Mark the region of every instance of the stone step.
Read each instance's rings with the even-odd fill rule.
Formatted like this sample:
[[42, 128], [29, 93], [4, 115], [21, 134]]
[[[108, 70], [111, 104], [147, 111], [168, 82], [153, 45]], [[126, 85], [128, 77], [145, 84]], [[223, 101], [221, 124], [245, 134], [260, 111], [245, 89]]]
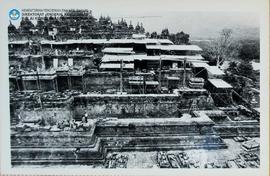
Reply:
[[99, 162], [103, 161], [108, 151], [149, 151], [172, 150], [202, 149], [220, 149], [227, 148], [226, 144], [223, 141], [219, 136], [211, 135], [209, 136], [182, 136], [162, 137], [142, 137], [144, 138], [136, 137], [115, 137], [111, 139], [103, 138], [102, 139], [98, 138], [96, 145], [88, 146], [78, 146], [74, 145], [73, 147], [60, 147], [56, 148], [52, 147], [37, 147], [33, 148], [29, 147], [19, 147], [19, 146], [11, 148], [12, 164], [34, 164], [36, 163], [41, 164], [56, 163], [63, 164], [67, 163], [72, 164], [81, 164]]

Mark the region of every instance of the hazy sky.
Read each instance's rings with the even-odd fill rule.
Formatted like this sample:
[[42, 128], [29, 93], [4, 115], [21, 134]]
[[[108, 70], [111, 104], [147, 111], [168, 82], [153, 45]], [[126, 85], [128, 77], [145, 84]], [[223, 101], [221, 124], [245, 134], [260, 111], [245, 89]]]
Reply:
[[[154, 31], [161, 32], [161, 29], [168, 28], [170, 32], [174, 33], [178, 32], [183, 31], [190, 34], [192, 38], [196, 38], [200, 37], [203, 38], [216, 37], [223, 28], [231, 28], [234, 30], [238, 29], [253, 28], [259, 28], [259, 18], [256, 13], [238, 12], [176, 12], [160, 12], [150, 12], [134, 14], [126, 13], [128, 14], [117, 14], [112, 13], [111, 18], [116, 21], [119, 19], [117, 17], [123, 16], [124, 17], [129, 17], [131, 18], [126, 18], [127, 22], [132, 21], [133, 25], [136, 25], [138, 21], [143, 23], [146, 31], [152, 32]], [[107, 13], [93, 12], [97, 17], [101, 14], [107, 15]]]
[[[182, 30], [185, 32], [190, 34], [191, 38], [203, 38], [216, 37], [223, 28], [241, 29], [246, 28], [258, 28], [260, 24], [259, 21], [259, 14], [255, 12], [251, 12], [246, 10], [241, 9], [244, 5], [235, 3], [235, 5], [229, 0], [227, 2], [216, 0], [216, 4], [209, 0], [205, 0], [200, 3], [198, 1], [174, 0], [162, 0], [164, 1], [156, 0], [120, 0], [112, 2], [112, 1], [101, 0], [97, 1], [94, 0], [92, 4], [93, 15], [98, 17], [102, 14], [111, 16], [113, 20], [117, 21], [120, 17], [126, 17], [127, 22], [132, 21], [133, 25], [136, 25], [138, 21], [143, 23], [146, 31], [152, 32], [154, 31], [161, 32], [162, 29], [167, 28], [174, 33]], [[252, 3], [248, 4], [250, 0], [246, 0], [246, 4], [252, 8]]]
[[[133, 26], [137, 24], [137, 22], [142, 22], [146, 30], [150, 32], [156, 31], [159, 33], [162, 29], [167, 28], [173, 33], [183, 31], [190, 34], [191, 38], [203, 38], [216, 37], [223, 28], [241, 29], [246, 28], [259, 28], [259, 14], [255, 12], [248, 12], [240, 8], [243, 6], [229, 5], [223, 1], [215, 4], [207, 4], [208, 0], [204, 0], [205, 4], [197, 5], [190, 3], [192, 1], [166, 0], [162, 1], [156, 0], [119, 0], [115, 1], [103, 0], [89, 0], [88, 4], [77, 3], [76, 8], [87, 9], [92, 10], [94, 16], [98, 19], [100, 15], [111, 17], [114, 22], [123, 17], [127, 22], [132, 21]], [[76, 7], [67, 3], [65, 7], [55, 4], [53, 8], [58, 9], [65, 8], [74, 8]], [[43, 8], [52, 8], [51, 4], [47, 3], [44, 3]], [[249, 8], [253, 8], [251, 3]]]

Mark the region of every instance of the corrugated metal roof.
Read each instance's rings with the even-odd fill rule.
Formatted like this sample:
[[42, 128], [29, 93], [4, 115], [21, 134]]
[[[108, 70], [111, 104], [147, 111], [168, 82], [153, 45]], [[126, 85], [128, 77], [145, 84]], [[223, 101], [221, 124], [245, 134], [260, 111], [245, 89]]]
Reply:
[[146, 81], [146, 85], [159, 85], [159, 82], [157, 81]]
[[132, 34], [132, 38], [136, 39], [137, 38], [145, 38], [147, 36], [144, 34]]
[[203, 60], [203, 57], [200, 55], [185, 56], [181, 55], [158, 55], [154, 56], [140, 55], [134, 55], [134, 60], [149, 60], [156, 61], [161, 59], [162, 60], [178, 61], [182, 60], [186, 58], [189, 61]]
[[164, 44], [173, 44], [173, 42], [168, 39], [157, 39], [159, 43]]
[[191, 64], [194, 66], [192, 67], [200, 67], [207, 68], [209, 65], [207, 63], [195, 62]]
[[153, 49], [166, 50], [170, 51], [171, 50], [186, 51], [202, 51], [202, 50], [199, 46], [195, 45], [147, 45], [146, 48], [149, 49]]
[[160, 56], [154, 56], [140, 55], [136, 55], [135, 57], [134, 55], [134, 60], [154, 60], [152, 61], [160, 60]]
[[167, 79], [170, 80], [180, 80], [180, 78], [178, 77], [171, 76], [167, 76]]
[[[119, 63], [102, 63], [100, 67], [102, 69], [111, 69], [109, 68], [114, 69], [119, 69], [121, 68], [121, 64]], [[135, 64], [131, 63], [128, 64], [125, 63], [122, 65], [123, 69], [134, 69], [134, 65]]]
[[161, 45], [146, 45], [146, 49], [160, 49], [161, 47]]
[[202, 50], [199, 46], [195, 45], [161, 45], [161, 48], [159, 49], [164, 50], [172, 50], [177, 51], [175, 50], [180, 51], [202, 51]]
[[103, 56], [102, 61], [103, 62], [119, 62], [123, 60], [123, 62], [133, 62], [134, 60], [134, 56], [132, 55], [121, 55], [123, 56], [115, 55], [109, 55], [107, 54]]
[[137, 55], [111, 55], [107, 54], [103, 56], [102, 61], [102, 62], [119, 61], [123, 60], [124, 61], [130, 62], [136, 60], [142, 60], [157, 61], [161, 59], [162, 60], [179, 61], [185, 59], [185, 58], [189, 61], [199, 61], [203, 60], [203, 57], [200, 55], [187, 56], [169, 55], [162, 55], [152, 56], [136, 54]]
[[30, 41], [24, 40], [20, 40], [22, 41], [10, 41], [9, 44], [25, 44], [29, 42]]
[[221, 79], [208, 79], [209, 82], [217, 88], [233, 88], [230, 84]]
[[209, 73], [213, 75], [223, 75], [225, 74], [222, 70], [217, 67], [219, 66], [211, 66], [206, 63], [198, 63], [194, 62], [193, 64], [192, 62], [193, 67], [201, 67], [205, 68], [208, 72]]
[[181, 59], [181, 60], [186, 58], [188, 60], [203, 60], [204, 58], [200, 55], [161, 55], [162, 58], [167, 59]]
[[119, 43], [134, 43], [134, 39], [109, 39], [111, 40], [107, 40], [106, 43], [110, 44]]
[[129, 83], [131, 85], [143, 85], [143, 81], [134, 80], [136, 81], [130, 80]]
[[84, 43], [85, 44], [89, 43], [98, 44], [103, 44], [107, 42], [107, 39], [83, 39], [83, 41], [82, 39], [80, 43]]
[[195, 45], [161, 45], [161, 48], [159, 49], [164, 50], [174, 50], [189, 51], [202, 51], [202, 50], [199, 46]]
[[225, 74], [222, 70], [217, 67], [219, 66], [209, 66], [206, 68], [209, 73], [213, 75], [224, 75]]
[[127, 54], [131, 54], [135, 53], [133, 50], [133, 48], [122, 48], [108, 47], [110, 48], [106, 48], [101, 51], [104, 53], [112, 53]]

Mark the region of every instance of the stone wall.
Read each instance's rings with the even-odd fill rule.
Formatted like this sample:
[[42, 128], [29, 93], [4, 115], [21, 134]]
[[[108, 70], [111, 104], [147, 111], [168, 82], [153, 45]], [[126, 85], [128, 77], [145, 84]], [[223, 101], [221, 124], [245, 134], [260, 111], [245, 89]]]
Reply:
[[208, 95], [201, 95], [197, 97], [193, 97], [192, 95], [186, 96], [181, 96], [170, 94], [151, 94], [143, 95], [139, 94], [121, 95], [104, 94], [100, 95], [94, 94], [84, 94], [86, 95], [76, 96], [69, 101], [71, 102], [58, 102], [57, 106], [48, 106], [54, 104], [52, 103], [46, 104], [45, 102], [42, 110], [37, 103], [37, 107], [31, 108], [25, 108], [25, 106], [20, 104], [14, 104], [13, 113], [12, 118], [17, 118], [19, 114], [22, 119], [32, 118], [37, 119], [43, 117], [47, 120], [54, 119], [53, 121], [66, 120], [73, 118], [80, 120], [85, 113], [88, 113], [89, 118], [112, 117], [127, 118], [145, 118], [149, 117], [162, 118], [177, 117], [181, 116], [181, 113], [185, 113], [189, 111], [193, 102], [196, 101], [198, 109], [209, 109], [213, 108], [213, 102], [209, 100]]
[[96, 140], [95, 135], [94, 135], [90, 132], [83, 132], [69, 131], [53, 132], [37, 131], [33, 131], [31, 132], [20, 132], [20, 134], [12, 134], [11, 137], [11, 146], [16, 147], [41, 147], [39, 146], [51, 148], [52, 147], [57, 147], [55, 148], [62, 147], [88, 147], [94, 145], [95, 145]]
[[142, 126], [144, 125], [138, 126], [134, 125], [124, 126], [113, 126], [109, 127], [101, 126], [97, 126], [95, 130], [95, 133], [100, 136], [122, 136], [139, 137], [154, 136], [152, 137], [162, 136], [166, 136], [183, 135], [183, 136], [187, 135], [191, 135], [212, 134], [212, 125], [197, 126], [192, 124], [186, 125], [169, 125], [171, 126], [160, 125], [156, 124], [158, 125], [148, 126]]
[[17, 118], [18, 114], [20, 116], [22, 121], [36, 121], [41, 118], [43, 117], [45, 121], [51, 125], [55, 125], [57, 122], [62, 121], [69, 120], [73, 118], [73, 111], [72, 111], [68, 108], [46, 108], [42, 109], [30, 110], [23, 109], [25, 110], [17, 109], [16, 109], [14, 114]]
[[40, 86], [41, 90], [46, 91], [56, 90], [55, 89], [54, 80], [40, 80]]
[[207, 95], [202, 95], [196, 98], [190, 97], [183, 97], [175, 95], [162, 94], [158, 96], [142, 96], [138, 95], [136, 96], [129, 95], [131, 96], [106, 96], [106, 95], [98, 97], [98, 96], [93, 97], [89, 96], [79, 97], [74, 97], [74, 103], [75, 107], [74, 110], [75, 116], [80, 117], [86, 112], [94, 118], [97, 116], [107, 116], [133, 117], [179, 117], [179, 111], [188, 111], [190, 108], [193, 101], [196, 100], [197, 102], [197, 108], [201, 109], [205, 109], [213, 107], [213, 102], [209, 100]]
[[[115, 91], [113, 92], [119, 91], [120, 87], [120, 74], [115, 72], [91, 72], [93, 73], [88, 73], [84, 75], [85, 89], [86, 92], [92, 92], [97, 91], [105, 93], [107, 91]], [[123, 76], [123, 81], [124, 89], [127, 89], [128, 87], [128, 76], [129, 76], [133, 73], [124, 73]]]
[[35, 80], [23, 80], [23, 84], [24, 90], [38, 90], [37, 83], [37, 81]]

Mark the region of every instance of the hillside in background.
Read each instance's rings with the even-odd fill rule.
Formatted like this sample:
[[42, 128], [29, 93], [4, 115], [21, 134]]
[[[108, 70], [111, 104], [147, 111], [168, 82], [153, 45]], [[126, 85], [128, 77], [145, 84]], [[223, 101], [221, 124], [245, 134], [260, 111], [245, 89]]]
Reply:
[[[232, 38], [236, 40], [259, 40], [260, 36], [260, 31], [258, 27], [251, 27], [239, 26], [235, 26], [233, 27], [229, 27], [227, 28], [232, 29]], [[219, 36], [220, 31], [217, 31], [211, 35], [207, 32], [203, 30], [202, 31], [202, 35], [198, 36], [194, 35], [191, 34], [191, 41], [195, 41], [193, 42], [200, 41], [204, 41], [208, 42], [214, 39]]]

